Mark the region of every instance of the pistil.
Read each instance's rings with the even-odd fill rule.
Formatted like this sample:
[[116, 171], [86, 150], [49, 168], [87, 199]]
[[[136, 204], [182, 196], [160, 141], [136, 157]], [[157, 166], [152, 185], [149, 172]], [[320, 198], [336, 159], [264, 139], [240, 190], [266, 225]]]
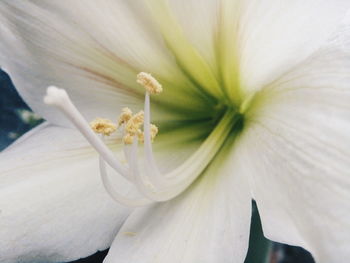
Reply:
[[88, 141], [97, 151], [110, 166], [127, 179], [131, 179], [128, 171], [101, 140], [92, 130], [87, 122], [71, 101], [68, 95], [65, 90], [52, 86], [47, 88], [47, 94], [44, 98], [44, 102], [49, 105], [55, 106], [62, 111], [65, 115], [75, 126], [84, 136]]

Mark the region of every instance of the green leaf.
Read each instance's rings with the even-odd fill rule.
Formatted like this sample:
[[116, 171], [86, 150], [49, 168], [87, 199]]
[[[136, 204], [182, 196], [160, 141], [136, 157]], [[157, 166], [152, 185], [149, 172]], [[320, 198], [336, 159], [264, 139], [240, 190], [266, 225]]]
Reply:
[[257, 207], [254, 201], [253, 203], [252, 210], [251, 230], [250, 231], [249, 247], [245, 263], [268, 263], [270, 258], [270, 254], [272, 245], [272, 242], [264, 237], [262, 229], [261, 222]]

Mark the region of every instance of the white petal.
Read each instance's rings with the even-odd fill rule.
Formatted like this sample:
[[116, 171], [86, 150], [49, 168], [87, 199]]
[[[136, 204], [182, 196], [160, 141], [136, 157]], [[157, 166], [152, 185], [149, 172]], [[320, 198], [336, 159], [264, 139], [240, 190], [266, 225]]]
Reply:
[[[190, 14], [191, 7], [196, 6], [195, 2], [186, 2], [186, 3], [174, 1], [160, 0], [162, 1], [147, 1], [156, 23], [157, 24], [166, 44], [173, 54], [179, 66], [197, 85], [201, 89], [212, 96], [216, 97], [220, 96], [221, 88], [218, 80], [215, 75], [215, 73], [203, 56], [196, 48], [199, 40], [198, 38], [201, 34], [210, 35], [206, 38], [201, 37], [201, 41], [205, 39], [203, 46], [213, 46], [213, 43], [207, 43], [213, 37], [210, 33], [214, 29], [207, 28], [208, 32], [201, 30], [198, 33], [193, 32], [193, 25], [184, 30], [183, 26], [186, 21], [188, 24], [193, 24], [194, 19], [196, 19], [195, 23], [201, 24], [204, 19], [207, 25], [215, 25], [215, 21], [205, 20], [205, 13], [210, 14], [206, 19], [214, 18], [213, 13], [215, 16], [215, 7], [212, 11], [210, 8], [216, 6], [210, 2], [204, 2], [204, 8], [200, 9], [196, 8], [194, 12], [197, 15]], [[208, 50], [209, 57], [206, 53], [205, 58], [212, 57], [213, 50]], [[183, 20], [184, 17], [188, 18], [181, 23], [179, 20]], [[205, 26], [201, 26], [201, 29], [205, 29]], [[194, 42], [196, 46], [192, 46]]]
[[215, 37], [218, 19], [218, 14], [217, 10], [219, 1], [215, 0], [205, 0], [200, 2], [200, 4], [195, 0], [171, 0], [169, 3], [172, 12], [182, 29], [187, 39], [196, 49], [205, 60], [211, 68], [213, 72], [217, 73], [218, 68], [216, 62]]
[[97, 156], [86, 144], [83, 138], [76, 132], [68, 129], [55, 127], [44, 124], [27, 134], [0, 155], [0, 262], [46, 262], [69, 261], [92, 254], [98, 250], [102, 250], [109, 247], [119, 228], [131, 211], [115, 203], [106, 193], [99, 178]]
[[[114, 203], [102, 186], [99, 174], [98, 163], [98, 156], [79, 134], [74, 130], [52, 126], [45, 124], [23, 136], [0, 155], [0, 230], [0, 261], [11, 262], [34, 262], [68, 261], [89, 255], [100, 249], [104, 249], [108, 247], [130, 210]], [[180, 164], [197, 149], [202, 137], [207, 133], [202, 124], [186, 125], [183, 129], [172, 129], [168, 131], [161, 131], [154, 144], [158, 163], [162, 171], [167, 171]], [[109, 170], [109, 176], [113, 184], [121, 194], [134, 198], [140, 196], [131, 185], [114, 172]], [[112, 136], [106, 143], [122, 158], [121, 144]]]
[[276, 241], [302, 246], [311, 251], [317, 262], [347, 262], [350, 257], [350, 111], [349, 103], [350, 99], [350, 26], [340, 28], [340, 32], [324, 47], [293, 70], [263, 90], [258, 96], [247, 118], [247, 126], [242, 138], [242, 154], [250, 164], [253, 193], [259, 208], [265, 235]]
[[176, 92], [171, 93], [172, 90], [185, 89], [193, 86], [179, 70], [172, 56], [167, 50], [160, 35], [153, 27], [148, 14], [141, 2], [135, 4], [122, 1], [116, 1], [104, 0], [97, 3], [91, 0], [73, 3], [68, 0], [55, 2], [45, 1], [1, 1], [0, 6], [1, 39], [0, 52], [1, 65], [12, 76], [15, 85], [23, 97], [35, 111], [53, 123], [66, 124], [55, 110], [49, 108], [43, 104], [42, 100], [46, 87], [52, 85], [67, 89], [73, 100], [89, 119], [99, 116], [115, 118], [122, 106], [139, 107], [143, 92], [142, 88], [136, 84], [136, 74], [141, 71], [147, 71], [155, 74], [161, 81], [170, 96], [165, 96], [163, 100], [171, 104], [175, 101], [179, 104], [191, 100], [180, 92], [180, 100], [175, 97]]
[[130, 216], [118, 234], [104, 263], [130, 262], [139, 263], [164, 262], [171, 263], [186, 262], [190, 263], [197, 262], [206, 263], [219, 262], [242, 263], [246, 254], [248, 243], [251, 207], [251, 198], [245, 179], [238, 174], [232, 174], [232, 162], [227, 162], [228, 148], [210, 165], [207, 171], [189, 190], [179, 197], [169, 202], [137, 210]]
[[350, 2], [346, 0], [338, 0], [334, 1], [322, 0], [312, 0], [308, 1], [298, 0], [293, 1], [285, 0], [277, 0], [273, 1], [267, 0], [252, 0], [248, 1], [242, 1], [242, 6], [240, 11], [238, 44], [239, 48], [241, 78], [242, 84], [246, 92], [259, 89], [293, 67], [306, 58], [322, 45], [340, 22], [350, 7]]

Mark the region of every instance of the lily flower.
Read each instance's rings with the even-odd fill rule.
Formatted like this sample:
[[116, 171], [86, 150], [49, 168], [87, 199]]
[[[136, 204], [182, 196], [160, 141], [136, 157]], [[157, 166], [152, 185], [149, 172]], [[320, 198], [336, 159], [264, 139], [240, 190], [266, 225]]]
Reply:
[[[350, 4], [349, 0], [269, 0], [152, 0], [144, 1], [102, 0], [98, 1], [2, 0], [0, 4], [0, 64], [11, 76], [20, 94], [33, 110], [48, 121], [21, 137], [0, 155], [0, 262], [58, 262], [74, 260], [111, 246], [105, 263], [186, 262], [190, 263], [243, 262], [247, 252], [252, 198], [257, 203], [265, 236], [275, 241], [301, 246], [310, 251], [317, 263], [348, 262], [350, 255], [350, 20], [346, 14]], [[87, 120], [94, 120], [90, 127]]]

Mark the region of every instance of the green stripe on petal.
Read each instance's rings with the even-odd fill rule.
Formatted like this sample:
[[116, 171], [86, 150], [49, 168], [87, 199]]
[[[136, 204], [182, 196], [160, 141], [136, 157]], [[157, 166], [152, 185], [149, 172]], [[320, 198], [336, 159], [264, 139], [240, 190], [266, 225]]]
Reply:
[[219, 11], [219, 18], [217, 30], [216, 49], [218, 63], [222, 84], [225, 94], [235, 105], [239, 105], [242, 101], [240, 89], [239, 68], [238, 61], [239, 63], [238, 50], [238, 37], [239, 13], [239, 7], [237, 2], [224, 0], [221, 3]]
[[181, 28], [171, 13], [168, 3], [164, 0], [158, 1], [152, 0], [148, 2], [155, 21], [158, 25], [164, 40], [174, 56], [177, 62], [186, 75], [202, 89], [211, 96], [217, 98], [223, 96], [218, 80], [208, 65], [198, 52], [190, 43], [183, 33]]

